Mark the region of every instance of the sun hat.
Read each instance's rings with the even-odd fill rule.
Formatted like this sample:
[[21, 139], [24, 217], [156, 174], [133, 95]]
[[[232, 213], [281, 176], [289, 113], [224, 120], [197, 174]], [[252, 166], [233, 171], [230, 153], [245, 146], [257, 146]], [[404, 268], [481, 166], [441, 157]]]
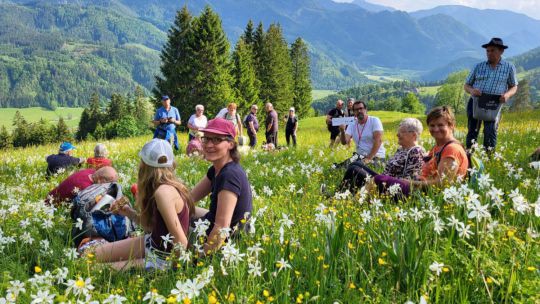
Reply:
[[234, 126], [233, 123], [225, 119], [221, 118], [216, 118], [209, 121], [206, 128], [200, 129], [201, 132], [206, 133], [212, 133], [222, 135], [231, 136], [229, 137], [235, 138], [236, 134], [236, 131]]
[[70, 142], [63, 142], [60, 146], [59, 151], [60, 153], [64, 153], [75, 149], [75, 145], [74, 147]]
[[483, 48], [487, 48], [489, 46], [495, 46], [503, 49], [507, 49], [509, 47], [505, 45], [504, 46], [503, 40], [500, 38], [494, 37], [487, 43], [482, 45]]
[[160, 139], [155, 138], [145, 144], [142, 149], [139, 153], [139, 156], [143, 162], [147, 165], [152, 167], [165, 168], [173, 167], [174, 157], [173, 151], [171, 145], [167, 141]]

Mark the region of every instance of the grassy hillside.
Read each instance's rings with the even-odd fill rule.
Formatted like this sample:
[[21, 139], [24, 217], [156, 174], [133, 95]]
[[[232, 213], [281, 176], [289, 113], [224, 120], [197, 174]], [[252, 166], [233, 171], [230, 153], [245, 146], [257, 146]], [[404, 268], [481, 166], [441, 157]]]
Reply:
[[[148, 303], [151, 297], [157, 303], [404, 303], [408, 301], [434, 303], [535, 303], [540, 300], [538, 291], [540, 258], [538, 207], [540, 191], [539, 171], [528, 167], [527, 156], [540, 139], [539, 111], [529, 113], [503, 114], [497, 151], [493, 159], [479, 154], [485, 165], [484, 178], [478, 187], [464, 183], [445, 190], [433, 189], [397, 203], [385, 196], [359, 194], [355, 196], [345, 194], [328, 198], [320, 193], [322, 183], [332, 192], [343, 176], [343, 170], [333, 169], [331, 164], [347, 158], [353, 150], [342, 146], [334, 150], [327, 149], [328, 134], [322, 117], [301, 120], [298, 132], [299, 147], [279, 152], [256, 151], [243, 156], [241, 161], [253, 190], [252, 233], [240, 232], [240, 237], [232, 239], [223, 250], [208, 257], [187, 256], [186, 261], [173, 260], [180, 265], [177, 271], [148, 271], [141, 269], [118, 272], [96, 262], [96, 257], [91, 251], [78, 258], [71, 247], [70, 232], [74, 226], [67, 206], [52, 208], [43, 204], [47, 192], [67, 176], [68, 172], [46, 179], [44, 157], [58, 150], [55, 145], [0, 151], [0, 246], [0, 268], [4, 274], [0, 277], [0, 301], [17, 289], [18, 303], [29, 303], [38, 297], [48, 297], [59, 302], [96, 301], [104, 303]], [[137, 137], [106, 142], [113, 164], [119, 172], [119, 183], [126, 189], [136, 181], [139, 150], [150, 137]], [[178, 177], [191, 187], [204, 177], [210, 164], [202, 159], [190, 158], [181, 153], [176, 156]], [[389, 155], [396, 149], [395, 131], [401, 114], [369, 112], [381, 117], [386, 130], [384, 140]], [[95, 142], [84, 142], [77, 145], [76, 155], [91, 157]], [[458, 117], [457, 138], [464, 141], [465, 117]], [[433, 143], [426, 130], [422, 136], [423, 147], [430, 148]], [[179, 139], [185, 144], [186, 133]], [[207, 200], [198, 206], [209, 206]]]
[[16, 111], [19, 111], [28, 122], [37, 122], [42, 118], [55, 124], [61, 116], [70, 128], [77, 129], [81, 114], [84, 108], [71, 108], [59, 107], [54, 111], [45, 108], [35, 107], [31, 108], [0, 108], [0, 126], [5, 126], [8, 130], [12, 129], [12, 121]]

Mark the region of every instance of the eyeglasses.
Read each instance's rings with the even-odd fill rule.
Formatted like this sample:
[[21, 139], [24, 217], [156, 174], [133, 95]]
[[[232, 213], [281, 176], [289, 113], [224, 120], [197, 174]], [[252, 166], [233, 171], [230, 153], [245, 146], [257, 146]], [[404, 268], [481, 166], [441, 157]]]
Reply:
[[223, 141], [228, 141], [230, 140], [229, 137], [210, 137], [204, 136], [202, 137], [201, 138], [201, 142], [205, 144], [212, 142], [215, 146]]
[[356, 112], [367, 109], [363, 107], [359, 108], [353, 108], [353, 112]]

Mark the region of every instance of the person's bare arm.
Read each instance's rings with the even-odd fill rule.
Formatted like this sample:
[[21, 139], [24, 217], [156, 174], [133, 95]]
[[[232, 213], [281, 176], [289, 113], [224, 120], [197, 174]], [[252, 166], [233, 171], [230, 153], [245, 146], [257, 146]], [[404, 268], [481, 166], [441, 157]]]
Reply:
[[382, 144], [382, 141], [383, 131], [376, 131], [374, 132], [373, 133], [373, 145], [371, 150], [369, 154], [364, 158], [364, 162], [370, 162], [376, 155], [378, 151]]
[[345, 133], [345, 125], [343, 125], [339, 127], [340, 129], [340, 141], [342, 145], [347, 145], [351, 140], [352, 136], [348, 134]]
[[209, 254], [213, 253], [221, 247], [225, 239], [221, 235], [220, 230], [223, 228], [229, 228], [231, 224], [233, 213], [238, 200], [238, 196], [234, 193], [227, 190], [223, 190], [218, 193], [218, 203], [217, 207], [216, 216], [213, 228], [208, 237], [207, 242], [203, 245], [204, 253]]
[[[185, 209], [184, 202], [176, 189], [169, 185], [162, 185], [155, 191], [156, 206], [171, 236], [173, 237], [172, 242], [175, 244], [179, 243], [186, 249], [188, 244], [187, 236], [187, 232], [183, 231], [182, 227], [177, 215], [184, 207]], [[180, 204], [180, 209], [176, 210], [176, 204]]]
[[206, 175], [191, 191], [191, 195], [194, 202], [196, 203], [208, 195], [211, 191], [211, 182]]
[[514, 95], [516, 94], [518, 87], [519, 86], [515, 85], [511, 87], [509, 87], [508, 91], [503, 94], [500, 98], [500, 102], [505, 103]]
[[438, 186], [442, 186], [448, 183], [452, 183], [457, 180], [458, 174], [459, 166], [456, 160], [449, 157], [444, 157], [440, 162], [438, 168], [438, 175], [434, 178], [428, 180], [418, 181], [411, 181], [411, 185], [417, 187], [424, 188], [435, 185]]
[[470, 85], [468, 84], [464, 84], [464, 90], [472, 96], [479, 97], [477, 96], [481, 96], [482, 92], [478, 89], [474, 88]]

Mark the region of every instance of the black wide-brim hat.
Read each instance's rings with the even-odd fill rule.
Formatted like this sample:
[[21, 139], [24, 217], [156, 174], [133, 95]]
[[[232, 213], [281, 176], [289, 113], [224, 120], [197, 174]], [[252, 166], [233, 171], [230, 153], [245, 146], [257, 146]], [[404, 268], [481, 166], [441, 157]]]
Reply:
[[500, 38], [495, 38], [497, 37], [493, 38], [486, 44], [481, 45], [483, 46], [481, 47], [486, 48], [489, 46], [495, 46], [503, 49], [507, 49], [509, 47], [505, 45], [504, 46], [503, 40]]

